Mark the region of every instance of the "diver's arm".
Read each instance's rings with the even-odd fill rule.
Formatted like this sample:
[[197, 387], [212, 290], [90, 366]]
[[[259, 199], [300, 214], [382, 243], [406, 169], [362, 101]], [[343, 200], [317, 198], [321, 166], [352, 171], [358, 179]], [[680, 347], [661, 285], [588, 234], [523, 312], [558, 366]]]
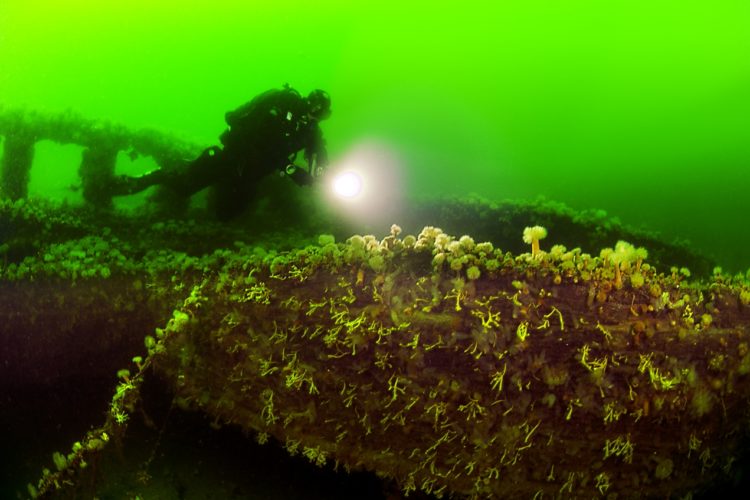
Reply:
[[321, 129], [317, 125], [311, 132], [311, 136], [308, 141], [308, 145], [305, 149], [304, 156], [307, 163], [310, 175], [314, 175], [316, 169], [325, 167], [328, 163], [327, 153]]

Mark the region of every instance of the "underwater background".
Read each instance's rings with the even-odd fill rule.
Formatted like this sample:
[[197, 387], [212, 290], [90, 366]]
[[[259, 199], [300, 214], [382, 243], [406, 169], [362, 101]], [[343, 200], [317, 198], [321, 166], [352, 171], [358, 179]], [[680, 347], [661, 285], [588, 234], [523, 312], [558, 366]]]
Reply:
[[[391, 188], [409, 198], [453, 197], [494, 213], [494, 202], [545, 199], [531, 208], [549, 216], [559, 202], [569, 207], [568, 220], [585, 213], [601, 223], [614, 217], [636, 233], [658, 231], [666, 245], [674, 241], [732, 273], [745, 273], [750, 266], [750, 236], [746, 219], [750, 205], [750, 6], [742, 1], [582, 1], [492, 2], [360, 1], [132, 1], [122, 2], [0, 0], [0, 110], [22, 108], [53, 116], [70, 111], [83, 118], [121, 124], [131, 130], [154, 129], [202, 146], [216, 144], [225, 127], [224, 114], [265, 91], [288, 83], [304, 95], [317, 87], [331, 94], [333, 115], [321, 124], [333, 164], [364, 147], [379, 145], [403, 167]], [[398, 498], [371, 474], [337, 474], [289, 457], [281, 447], [259, 447], [241, 429], [211, 429], [209, 416], [174, 410], [168, 390], [148, 379], [142, 393], [155, 424], [133, 416], [129, 430], [131, 471], [114, 464], [103, 481], [102, 498], [121, 498], [126, 477], [160, 450], [176, 472], [174, 481], [154, 471], [154, 490], [188, 492], [163, 498], [211, 498], [217, 483], [238, 498], [331, 498], [331, 490], [345, 497]], [[123, 351], [115, 364], [96, 359], [68, 379], [62, 370], [20, 401], [25, 386], [13, 378], [2, 381], [14, 393], [0, 401], [1, 423], [21, 454], [6, 457], [0, 497], [22, 497], [26, 483], [35, 482], [55, 450], [67, 450], [86, 430], [101, 422], [116, 382], [115, 371], [131, 364], [132, 353]], [[78, 168], [83, 147], [43, 140], [36, 143], [28, 197], [83, 204]], [[242, 239], [243, 223], [267, 229], [261, 222], [244, 220], [214, 240], [207, 236], [222, 226], [162, 223], [137, 229], [137, 220], [119, 229], [144, 247], [164, 245], [175, 259], [188, 241], [198, 255]], [[120, 152], [116, 173], [138, 175], [157, 166], [149, 157], [131, 158]], [[0, 205], [0, 213], [35, 223], [35, 207]], [[569, 234], [550, 233], [550, 244], [577, 239], [583, 229], [554, 220]], [[3, 424], [25, 420], [41, 429], [35, 441]], [[116, 198], [116, 207], [128, 210], [149, 204], [146, 194]], [[113, 290], [121, 283], [123, 296], [143, 298], [127, 280], [108, 282]], [[44, 235], [63, 229], [50, 248], [65, 240], [66, 221], [54, 220]], [[143, 350], [142, 336], [154, 327], [144, 318], [142, 330], [133, 327], [136, 349]], [[153, 324], [165, 326], [173, 307], [167, 299]], [[470, 220], [457, 202], [443, 209]], [[13, 297], [14, 284], [5, 281], [0, 295]], [[655, 243], [649, 248], [655, 263], [663, 255]], [[374, 228], [381, 237], [397, 219]], [[168, 300], [184, 299], [175, 286]], [[593, 242], [611, 238], [614, 233], [597, 234]], [[238, 259], [252, 252], [238, 244]], [[352, 233], [372, 229], [349, 224]], [[152, 239], [140, 237], [158, 225]]]
[[[404, 161], [408, 194], [477, 193], [490, 199], [546, 197], [578, 209], [601, 209], [631, 225], [660, 231], [666, 239], [684, 238], [732, 272], [747, 270], [750, 254], [746, 218], [750, 210], [748, 163], [750, 151], [750, 5], [743, 1], [527, 2], [399, 2], [286, 1], [282, 2], [201, 1], [119, 2], [4, 0], [0, 5], [0, 103], [54, 112], [71, 109], [86, 117], [107, 119], [133, 128], [154, 127], [209, 145], [224, 129], [223, 115], [263, 91], [288, 83], [304, 94], [319, 87], [332, 95], [333, 116], [323, 124], [332, 161], [366, 138], [387, 142]], [[80, 147], [38, 144], [29, 194], [52, 198], [81, 199], [69, 186], [76, 183]], [[117, 168], [130, 173], [153, 168], [146, 160], [129, 165], [120, 161]]]

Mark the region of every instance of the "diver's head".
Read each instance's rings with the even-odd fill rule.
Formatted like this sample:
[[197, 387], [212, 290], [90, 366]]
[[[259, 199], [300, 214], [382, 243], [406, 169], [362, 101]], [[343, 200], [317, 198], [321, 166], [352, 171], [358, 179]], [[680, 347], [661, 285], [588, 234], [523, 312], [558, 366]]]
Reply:
[[329, 117], [331, 113], [330, 104], [331, 106], [331, 100], [327, 92], [319, 89], [311, 91], [306, 99], [308, 103], [310, 116], [319, 121], [323, 120]]

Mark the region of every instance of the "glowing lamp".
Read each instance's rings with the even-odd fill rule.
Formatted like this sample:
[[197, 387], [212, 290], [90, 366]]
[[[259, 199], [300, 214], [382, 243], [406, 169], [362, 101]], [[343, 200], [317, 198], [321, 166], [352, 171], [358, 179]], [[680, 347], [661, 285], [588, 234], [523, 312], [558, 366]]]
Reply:
[[354, 172], [350, 171], [346, 171], [336, 176], [333, 181], [333, 190], [338, 197], [351, 199], [359, 195], [362, 190], [362, 180], [360, 176]]

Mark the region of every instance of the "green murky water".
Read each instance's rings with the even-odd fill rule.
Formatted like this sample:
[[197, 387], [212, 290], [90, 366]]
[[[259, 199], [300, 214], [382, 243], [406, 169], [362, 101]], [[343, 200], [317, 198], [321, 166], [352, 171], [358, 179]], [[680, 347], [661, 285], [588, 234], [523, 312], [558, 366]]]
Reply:
[[[669, 237], [687, 238], [731, 269], [747, 269], [749, 235], [741, 229], [750, 210], [748, 163], [750, 156], [750, 31], [750, 7], [744, 2], [720, 0], [716, 2], [502, 2], [498, 7], [475, 1], [451, 8], [435, 2], [342, 2], [338, 1], [269, 3], [230, 1], [149, 2], [140, 0], [96, 6], [84, 0], [63, 2], [6, 0], [0, 6], [0, 102], [50, 110], [74, 109], [86, 116], [103, 117], [135, 127], [156, 126], [210, 145], [224, 129], [223, 114], [260, 92], [287, 82], [304, 93], [318, 86], [331, 92], [334, 114], [324, 126], [333, 160], [366, 136], [386, 140], [405, 157], [410, 192], [476, 192], [491, 198], [526, 198], [542, 195], [577, 208], [601, 208], [629, 223], [659, 230]], [[41, 145], [32, 179], [32, 192], [54, 197], [75, 196], [65, 189], [75, 175], [75, 149]]]

